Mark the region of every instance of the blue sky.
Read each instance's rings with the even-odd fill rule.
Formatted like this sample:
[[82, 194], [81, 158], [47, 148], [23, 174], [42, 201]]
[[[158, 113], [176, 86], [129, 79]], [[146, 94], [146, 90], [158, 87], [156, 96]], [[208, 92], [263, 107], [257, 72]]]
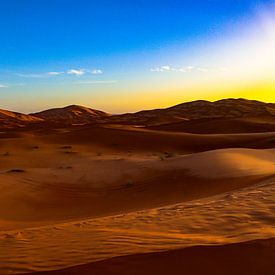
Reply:
[[[169, 79], [165, 76], [155, 78], [154, 72], [173, 71], [174, 73], [186, 70], [194, 66], [191, 61], [197, 66], [207, 65], [208, 54], [201, 54], [204, 48], [211, 47], [214, 42], [220, 43], [230, 35], [234, 36], [240, 26], [253, 25], [256, 10], [273, 5], [275, 1], [230, 0], [178, 1], [174, 0], [166, 1], [123, 1], [53, 0], [9, 0], [0, 2], [0, 35], [1, 39], [0, 54], [0, 96], [5, 108], [11, 108], [27, 112], [53, 106], [74, 103], [84, 103], [115, 112], [139, 109], [130, 104], [127, 108], [127, 98], [132, 96], [133, 87], [138, 87], [143, 93], [157, 90], [159, 82], [164, 81], [168, 91], [171, 82], [171, 90], [175, 90], [175, 75]], [[114, 104], [103, 104], [106, 100], [113, 100]], [[120, 95], [123, 100], [120, 107], [118, 103]], [[136, 90], [134, 96], [139, 96]], [[181, 89], [180, 83], [176, 88]], [[202, 61], [199, 65], [199, 56]]]
[[41, 65], [50, 62], [74, 60], [78, 58], [96, 58], [106, 55], [119, 54], [139, 50], [153, 49], [169, 43], [185, 40], [191, 40], [201, 35], [206, 35], [212, 32], [217, 32], [219, 26], [238, 19], [248, 14], [250, 10], [263, 1], [240, 0], [180, 1], [145, 1], [125, 1], [55, 0], [10, 0], [1, 2], [1, 50], [0, 54], [1, 66], [8, 68], [12, 66]]

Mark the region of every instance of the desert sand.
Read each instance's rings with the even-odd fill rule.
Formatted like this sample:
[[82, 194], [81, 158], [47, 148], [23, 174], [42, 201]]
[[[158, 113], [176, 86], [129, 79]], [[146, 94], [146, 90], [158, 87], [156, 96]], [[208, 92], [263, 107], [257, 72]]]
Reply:
[[[275, 151], [274, 147], [275, 133], [268, 130], [274, 122], [269, 114], [267, 127], [258, 133], [257, 129], [246, 131], [246, 123], [242, 131], [212, 131], [208, 123], [200, 124], [201, 133], [184, 132], [180, 122], [178, 130], [174, 120], [170, 128], [166, 124], [153, 126], [124, 123], [114, 123], [118, 118], [99, 111], [94, 112], [90, 109], [73, 108], [73, 115], [69, 112], [67, 118], [71, 125], [52, 122], [54, 112], [42, 112], [37, 119], [34, 113], [30, 124], [19, 126], [15, 123], [22, 123], [22, 115], [3, 112], [6, 123], [0, 133], [0, 274], [19, 274], [48, 271], [42, 274], [237, 274], [271, 274], [275, 267], [271, 260], [274, 256], [275, 218]], [[108, 122], [72, 125], [99, 116]], [[84, 120], [76, 116], [83, 111], [85, 115]], [[40, 122], [50, 116], [49, 122]], [[58, 117], [65, 110], [58, 110]], [[134, 115], [140, 119], [140, 114]]]
[[270, 275], [274, 274], [274, 266], [273, 262], [275, 256], [274, 239], [268, 240], [259, 240], [242, 243], [219, 246], [200, 246], [187, 248], [185, 249], [151, 253], [120, 257], [110, 259], [65, 269], [59, 271], [35, 273], [43, 275], [76, 274], [108, 274], [112, 275], [125, 274], [186, 274], [192, 275], [207, 274], [217, 275], [222, 274], [228, 275], [235, 274], [249, 274], [253, 275], [260, 274]]

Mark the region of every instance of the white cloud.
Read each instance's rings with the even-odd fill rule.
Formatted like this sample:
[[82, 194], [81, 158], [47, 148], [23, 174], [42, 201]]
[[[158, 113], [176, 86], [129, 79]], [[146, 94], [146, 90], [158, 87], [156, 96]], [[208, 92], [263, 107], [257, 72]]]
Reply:
[[98, 75], [103, 74], [103, 70], [101, 69], [95, 69], [91, 70], [85, 69], [68, 69], [70, 70], [62, 71], [51, 71], [43, 73], [16, 73], [17, 76], [28, 78], [45, 78], [53, 76], [57, 76], [66, 74], [68, 75], [81, 76], [85, 74], [89, 74]]
[[59, 75], [64, 73], [65, 72], [60, 72], [50, 71], [52, 72], [42, 73], [26, 73], [28, 74], [22, 73], [17, 73], [16, 75], [21, 77], [28, 78], [46, 78], [50, 76], [54, 76]]
[[88, 80], [86, 81], [80, 81], [73, 83], [76, 84], [90, 85], [105, 84], [113, 84], [117, 83], [117, 80]]
[[70, 69], [72, 70], [68, 70], [67, 73], [67, 74], [72, 75], [76, 75], [78, 76], [83, 75], [87, 73], [90, 73], [95, 75], [102, 74], [103, 74], [103, 70], [99, 69], [87, 70], [89, 69]]
[[95, 69], [90, 72], [93, 74], [103, 74], [103, 71], [100, 69]]
[[162, 66], [161, 68], [158, 68], [163, 71], [169, 71], [174, 70], [174, 69], [167, 65], [164, 65], [166, 66]]
[[177, 67], [172, 67], [168, 65], [166, 65], [162, 66], [153, 68], [150, 69], [151, 72], [178, 72], [185, 73], [193, 69], [193, 66], [181, 67], [175, 68]]
[[64, 73], [65, 72], [61, 72], [53, 71], [52, 72], [48, 72], [47, 74], [53, 76], [60, 75]]
[[9, 86], [2, 84], [0, 84], [0, 88], [7, 88]]
[[47, 76], [46, 74], [37, 74], [33, 73], [27, 74], [17, 73], [16, 75], [21, 77], [30, 78], [43, 78]]
[[176, 70], [178, 71], [176, 72], [186, 73], [187, 71], [188, 70], [184, 68], [180, 68]]
[[149, 69], [152, 71], [150, 72], [163, 72], [174, 71], [172, 70], [174, 69], [167, 65], [164, 65], [164, 66], [153, 68]]
[[80, 76], [85, 74], [86, 70], [82, 69], [71, 69], [67, 71], [67, 74], [72, 75]]
[[180, 67], [174, 67], [167, 65], [162, 66], [153, 68], [150, 69], [151, 72], [176, 72], [185, 73], [193, 71], [202, 72], [224, 72], [228, 69], [224, 67], [222, 68], [215, 68], [197, 67], [192, 66]]

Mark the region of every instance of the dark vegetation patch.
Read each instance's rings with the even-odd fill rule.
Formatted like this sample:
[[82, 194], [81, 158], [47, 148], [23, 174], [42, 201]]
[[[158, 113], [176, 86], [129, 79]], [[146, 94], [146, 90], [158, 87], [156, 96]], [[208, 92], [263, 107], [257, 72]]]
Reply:
[[11, 173], [23, 173], [27, 172], [23, 169], [17, 168], [12, 168], [14, 169], [10, 169], [10, 170], [6, 172]]

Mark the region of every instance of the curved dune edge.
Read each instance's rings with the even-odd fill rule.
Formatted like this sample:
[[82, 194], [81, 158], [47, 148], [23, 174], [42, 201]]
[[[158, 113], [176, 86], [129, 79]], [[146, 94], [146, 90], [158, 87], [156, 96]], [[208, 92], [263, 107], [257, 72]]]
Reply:
[[273, 179], [245, 188], [210, 197], [162, 207], [118, 215], [87, 220], [82, 220], [61, 224], [54, 224], [49, 226], [3, 232], [0, 235], [0, 245], [4, 253], [0, 257], [1, 268], [0, 274], [7, 274], [26, 273], [38, 271], [55, 270], [72, 266], [109, 259], [119, 256], [169, 250], [200, 245], [211, 245], [235, 243], [259, 239], [266, 239], [275, 237], [274, 218], [274, 197], [275, 185]]
[[[0, 175], [0, 230], [29, 227], [79, 219], [106, 216], [163, 206], [214, 195], [259, 183], [272, 177], [275, 173], [275, 153], [273, 149], [266, 150], [244, 149], [223, 149], [187, 155], [166, 158], [162, 160], [158, 157], [144, 158], [145, 157], [119, 158], [112, 157], [99, 159], [91, 155], [82, 153], [70, 155], [69, 158], [61, 153], [56, 153], [56, 158], [52, 158], [51, 152], [44, 152], [45, 159], [41, 160], [41, 153], [32, 153], [33, 163], [29, 162], [24, 163], [24, 156], [10, 156], [6, 164], [7, 168]], [[22, 163], [23, 173], [10, 172], [8, 161]], [[37, 167], [37, 163], [42, 166]], [[63, 166], [59, 168], [61, 162]]]
[[203, 275], [207, 274], [216, 275], [233, 275], [243, 274], [256, 275], [261, 274], [270, 275], [274, 274], [275, 242], [275, 238], [261, 240], [255, 240], [247, 242], [215, 246], [197, 246], [176, 250], [118, 257], [106, 260], [59, 270], [46, 272], [30, 273], [33, 275], [86, 275], [90, 274], [97, 275], [150, 275], [154, 274], [163, 275], [172, 274], [193, 275]]
[[[183, 153], [193, 153], [211, 150], [227, 148], [246, 148], [265, 149], [274, 147], [274, 142], [275, 132], [255, 133], [229, 134], [195, 134], [180, 132], [169, 132], [152, 130], [124, 125], [104, 125], [100, 127], [96, 126], [85, 127], [78, 129], [60, 129], [55, 131], [50, 134], [42, 131], [40, 136], [31, 136], [32, 138], [41, 140], [43, 143], [62, 144], [62, 143], [88, 145], [106, 152], [140, 152], [145, 153], [152, 152], [169, 151]], [[31, 135], [27, 135], [29, 139]]]
[[[164, 152], [164, 156], [150, 153], [142, 154], [122, 154], [109, 151], [99, 156], [90, 145], [72, 143], [62, 140], [62, 144], [54, 143], [39, 143], [26, 139], [13, 139], [0, 144], [3, 152], [10, 151], [8, 156], [2, 155], [0, 182], [0, 245], [1, 249], [0, 258], [0, 274], [11, 274], [35, 271], [55, 270], [68, 267], [112, 258], [118, 256], [169, 250], [197, 245], [209, 245], [234, 243], [256, 239], [267, 239], [275, 236], [274, 221], [274, 162], [275, 154], [274, 149], [263, 150], [247, 149], [224, 149], [184, 155], [180, 154], [169, 156]], [[178, 149], [182, 144], [183, 135], [179, 135], [175, 145]], [[22, 168], [23, 172], [8, 171], [13, 168]], [[195, 142], [191, 135], [188, 144]], [[202, 140], [198, 138], [193, 146]], [[229, 143], [232, 137], [226, 136]], [[167, 135], [161, 137], [166, 141]]]

